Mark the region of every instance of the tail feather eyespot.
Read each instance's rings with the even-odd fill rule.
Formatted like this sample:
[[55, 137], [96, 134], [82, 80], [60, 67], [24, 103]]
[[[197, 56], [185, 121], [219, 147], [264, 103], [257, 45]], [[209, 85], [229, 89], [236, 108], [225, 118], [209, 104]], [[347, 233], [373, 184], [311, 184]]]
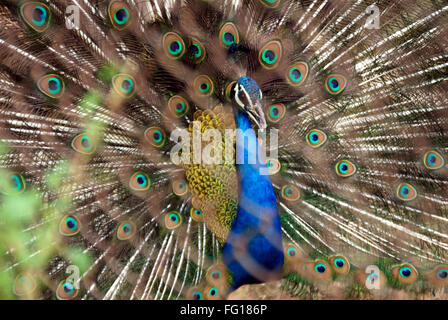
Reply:
[[286, 76], [287, 81], [291, 86], [298, 87], [304, 84], [308, 76], [309, 71], [309, 67], [307, 63], [302, 61], [298, 62], [297, 62], [288, 68]]
[[346, 78], [344, 76], [337, 74], [333, 74], [328, 76], [325, 82], [325, 86], [327, 91], [328, 92], [332, 95], [338, 95], [343, 92], [346, 86], [347, 82]]
[[71, 145], [74, 150], [80, 153], [87, 155], [93, 154], [96, 150], [95, 145], [90, 137], [86, 134], [81, 134], [77, 135], [72, 141]]
[[194, 221], [199, 222], [203, 222], [204, 220], [203, 214], [202, 210], [199, 209], [195, 209], [193, 206], [190, 210], [190, 215]]
[[188, 55], [189, 61], [195, 64], [200, 64], [206, 57], [206, 49], [204, 45], [196, 38], [192, 38], [191, 45], [189, 49], [189, 53]]
[[212, 95], [214, 91], [214, 85], [212, 80], [209, 76], [205, 75], [199, 75], [194, 79], [193, 84], [196, 96], [205, 97]]
[[26, 296], [32, 293], [37, 287], [36, 281], [35, 281], [34, 277], [30, 274], [24, 273], [22, 273], [17, 275], [14, 282], [13, 291], [17, 296]]
[[337, 255], [330, 257], [329, 261], [331, 265], [333, 270], [336, 274], [343, 275], [347, 274], [348, 273], [350, 269], [350, 265], [348, 261], [344, 256], [340, 255]]
[[137, 171], [130, 177], [129, 186], [132, 190], [137, 191], [145, 191], [149, 189], [151, 185], [151, 181], [147, 174], [146, 173], [141, 171]]
[[282, 198], [288, 201], [297, 201], [300, 197], [300, 192], [298, 188], [296, 186], [287, 184], [289, 185], [282, 186], [281, 193]]
[[430, 151], [428, 151], [424, 156], [423, 160], [425, 167], [431, 170], [436, 170], [441, 168], [445, 166], [445, 161], [441, 154], [438, 152], [434, 150]]
[[258, 55], [259, 62], [264, 69], [272, 70], [278, 67], [282, 58], [283, 52], [282, 45], [279, 40], [271, 40], [262, 47], [259, 51], [259, 57]]
[[203, 300], [205, 299], [203, 291], [200, 288], [194, 287], [188, 290], [185, 296], [186, 299], [189, 300]]
[[8, 174], [6, 179], [2, 180], [2, 184], [0, 187], [1, 192], [5, 194], [17, 194], [23, 192], [26, 188], [26, 182], [24, 178], [21, 174], [14, 172], [12, 172]]
[[72, 281], [64, 280], [59, 283], [59, 284], [56, 290], [56, 295], [59, 300], [70, 300], [75, 299], [77, 295], [79, 290], [75, 287], [75, 285]]
[[286, 108], [284, 104], [279, 104], [281, 103], [272, 105], [268, 108], [267, 114], [267, 118], [269, 122], [273, 123], [277, 123], [283, 119], [285, 115], [286, 111]]
[[166, 228], [172, 230], [177, 228], [181, 226], [182, 222], [182, 217], [179, 212], [175, 211], [170, 211], [172, 212], [168, 212], [165, 216], [165, 224]]
[[427, 281], [428, 279], [428, 282], [437, 287], [447, 287], [448, 285], [448, 265], [441, 265], [439, 266], [438, 266], [429, 273], [426, 276]]
[[290, 244], [285, 245], [283, 250], [285, 262], [290, 265], [294, 266], [295, 263], [300, 260], [303, 259], [304, 255], [302, 250], [294, 244], [292, 243], [288, 243]]
[[414, 283], [418, 278], [418, 273], [414, 266], [413, 265], [408, 263], [405, 263], [394, 267], [391, 272], [395, 279], [401, 284], [409, 285], [410, 284]]
[[42, 77], [37, 81], [37, 85], [39, 90], [47, 96], [54, 99], [59, 99], [64, 93], [65, 89], [65, 85], [63, 79], [59, 76], [55, 74], [50, 74]]
[[121, 223], [120, 223], [117, 229], [117, 238], [120, 240], [128, 240], [132, 238], [136, 233], [136, 227], [134, 223], [129, 221], [125, 221]]
[[114, 76], [112, 80], [112, 84], [114, 89], [121, 97], [126, 98], [131, 98], [134, 94], [136, 91], [136, 81], [134, 77], [130, 75], [126, 74], [118, 74]]
[[266, 165], [268, 172], [269, 175], [274, 175], [278, 173], [281, 169], [281, 164], [278, 160], [273, 158], [268, 158], [270, 159], [267, 159]]
[[168, 102], [168, 107], [170, 111], [175, 117], [179, 118], [184, 116], [189, 110], [189, 104], [187, 100], [183, 97], [178, 95], [171, 97]]
[[113, 1], [109, 3], [108, 11], [109, 17], [112, 24], [117, 30], [122, 30], [126, 28], [130, 24], [131, 20], [131, 10], [127, 3], [123, 1]]
[[51, 18], [52, 14], [50, 9], [46, 4], [39, 2], [28, 2], [21, 5], [20, 9], [20, 13], [27, 25], [37, 32], [44, 32], [50, 25]]
[[399, 199], [403, 201], [410, 201], [414, 200], [417, 196], [417, 191], [413, 186], [408, 183], [402, 183], [400, 184], [399, 184], [396, 191], [396, 195], [398, 198]]
[[207, 270], [206, 277], [207, 282], [212, 286], [219, 287], [224, 287], [227, 283], [227, 267], [223, 264], [217, 264], [212, 266]]
[[59, 231], [61, 235], [66, 236], [73, 236], [79, 233], [81, 228], [81, 224], [78, 218], [74, 215], [65, 215], [61, 220], [59, 226]]
[[308, 270], [308, 273], [313, 279], [318, 280], [327, 280], [331, 279], [332, 274], [332, 270], [328, 263], [325, 261], [321, 260], [317, 260], [307, 266]]
[[335, 166], [336, 172], [339, 176], [344, 177], [344, 178], [349, 177], [355, 174], [357, 170], [356, 166], [350, 161], [348, 160], [340, 160]]
[[311, 146], [313, 148], [318, 148], [322, 146], [327, 140], [327, 135], [322, 131], [318, 129], [313, 129], [309, 131], [306, 136], [306, 140], [309, 146]]
[[221, 45], [225, 47], [225, 48], [229, 48], [233, 43], [238, 44], [240, 40], [238, 30], [235, 24], [231, 22], [227, 22], [222, 26], [220, 30], [219, 37]]
[[185, 180], [179, 179], [172, 181], [172, 189], [174, 194], [178, 196], [182, 196], [188, 193], [188, 185]]
[[174, 32], [167, 32], [163, 37], [162, 41], [163, 49], [165, 53], [165, 54], [169, 59], [176, 60], [182, 58], [186, 51], [186, 46], [184, 41], [180, 35]]
[[158, 127], [151, 127], [147, 129], [146, 128], [144, 135], [147, 141], [153, 146], [157, 148], [160, 148], [164, 146], [166, 138], [166, 135], [162, 128]]
[[282, 0], [259, 0], [260, 2], [260, 3], [269, 8], [274, 8], [278, 7], [281, 1]]

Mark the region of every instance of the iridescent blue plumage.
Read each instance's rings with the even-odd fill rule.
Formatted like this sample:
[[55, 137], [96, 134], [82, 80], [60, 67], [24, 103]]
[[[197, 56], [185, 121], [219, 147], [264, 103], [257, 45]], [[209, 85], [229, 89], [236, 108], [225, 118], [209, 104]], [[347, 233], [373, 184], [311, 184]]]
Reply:
[[235, 117], [238, 130], [236, 137], [236, 164], [239, 186], [239, 194], [237, 215], [232, 224], [227, 240], [223, 249], [223, 259], [233, 276], [233, 284], [235, 288], [245, 284], [261, 282], [279, 278], [281, 274], [281, 269], [283, 264], [282, 233], [276, 198], [270, 178], [266, 173], [266, 163], [260, 155], [260, 147], [247, 112], [255, 112], [250, 107], [260, 102], [261, 94], [258, 86], [253, 79], [245, 77], [238, 80], [238, 84], [250, 99], [249, 106], [245, 106], [244, 110], [237, 111]]

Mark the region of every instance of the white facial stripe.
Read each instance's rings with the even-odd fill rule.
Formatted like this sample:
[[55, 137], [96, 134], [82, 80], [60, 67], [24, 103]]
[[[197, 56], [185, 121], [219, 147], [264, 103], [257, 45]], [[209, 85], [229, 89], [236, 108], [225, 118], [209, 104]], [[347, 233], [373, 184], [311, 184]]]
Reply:
[[239, 92], [239, 85], [237, 84], [234, 89], [235, 93], [235, 99], [239, 106], [243, 108], [244, 108], [244, 105], [239, 98], [238, 94]]
[[252, 100], [250, 98], [248, 93], [245, 89], [244, 87], [243, 90], [243, 91], [245, 94], [248, 102], [250, 103], [251, 109], [253, 109], [253, 107]]

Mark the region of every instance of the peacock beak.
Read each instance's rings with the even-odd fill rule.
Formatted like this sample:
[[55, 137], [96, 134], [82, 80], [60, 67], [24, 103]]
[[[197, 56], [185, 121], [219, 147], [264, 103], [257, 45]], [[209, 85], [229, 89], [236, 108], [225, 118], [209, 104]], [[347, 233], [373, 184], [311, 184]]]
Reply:
[[255, 103], [250, 102], [250, 109], [246, 110], [250, 118], [257, 126], [260, 130], [265, 130], [267, 126], [267, 125], [263, 109], [262, 108], [261, 101], [257, 99]]

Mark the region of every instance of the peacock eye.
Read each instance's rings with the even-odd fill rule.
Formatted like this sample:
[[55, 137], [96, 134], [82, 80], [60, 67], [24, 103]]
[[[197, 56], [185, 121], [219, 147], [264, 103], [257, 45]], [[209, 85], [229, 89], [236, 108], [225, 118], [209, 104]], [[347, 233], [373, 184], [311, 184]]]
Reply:
[[165, 226], [169, 229], [175, 229], [179, 227], [182, 223], [182, 217], [179, 212], [175, 211], [171, 211], [165, 215]]
[[178, 95], [171, 97], [168, 102], [168, 107], [170, 111], [175, 117], [179, 118], [183, 116], [187, 113], [189, 109], [189, 105], [188, 101], [184, 98], [181, 96]]
[[284, 118], [286, 111], [286, 107], [283, 105], [285, 104], [274, 104], [268, 108], [268, 112], [267, 117], [268, 121], [272, 122], [273, 123], [277, 123]]
[[132, 190], [137, 191], [145, 191], [149, 189], [151, 184], [149, 178], [147, 174], [141, 171], [136, 171], [131, 177], [129, 182], [129, 186]]
[[333, 256], [330, 258], [330, 262], [333, 269], [336, 274], [343, 275], [348, 273], [350, 269], [350, 265], [345, 257], [344, 257], [340, 255], [336, 255], [338, 256]]
[[320, 263], [321, 264], [316, 264], [314, 268], [314, 269], [316, 273], [321, 273], [319, 274], [325, 273], [326, 269], [327, 270], [325, 265]]
[[337, 95], [339, 94], [345, 89], [346, 85], [346, 80], [344, 76], [337, 74], [333, 74], [329, 76], [328, 76], [325, 83], [326, 90], [332, 95]]
[[289, 243], [288, 245], [284, 246], [283, 251], [286, 262], [293, 262], [299, 260], [301, 257], [301, 255], [298, 248], [295, 244]]
[[206, 279], [209, 284], [214, 287], [218, 287], [222, 288], [224, 284], [225, 286], [227, 274], [227, 269], [225, 265], [221, 264], [215, 264], [217, 265], [212, 265], [207, 271], [206, 275]]
[[186, 51], [185, 43], [181, 36], [174, 32], [169, 32], [164, 35], [164, 36], [162, 40], [163, 49], [168, 58], [175, 60], [182, 58]]
[[281, 59], [282, 59], [282, 46], [280, 41], [276, 40], [271, 40], [262, 47], [259, 52], [259, 61], [263, 68], [271, 70], [276, 68], [279, 64]]
[[19, 296], [23, 296], [32, 293], [36, 288], [36, 282], [31, 274], [18, 274], [15, 280], [13, 288], [13, 292], [17, 295]]
[[448, 284], [448, 266], [444, 265], [440, 265], [442, 266], [437, 266], [434, 270], [426, 275], [426, 279], [433, 285], [437, 287], [446, 287]]
[[51, 18], [51, 12], [48, 6], [42, 3], [38, 2], [30, 2], [23, 4], [20, 8], [20, 12], [22, 17], [27, 24], [34, 30], [38, 32], [43, 32], [49, 27]]
[[442, 269], [437, 271], [437, 275], [438, 279], [442, 280], [446, 280], [448, 277], [448, 270], [446, 269]]
[[95, 147], [91, 139], [88, 135], [84, 134], [78, 134], [72, 141], [71, 145], [74, 150], [80, 153], [88, 155], [93, 153], [95, 151]]
[[275, 8], [279, 5], [281, 0], [259, 0], [263, 5], [269, 8]]
[[401, 276], [405, 278], [407, 278], [411, 276], [412, 272], [412, 270], [408, 267], [404, 267], [399, 270]]
[[337, 268], [341, 268], [345, 265], [345, 261], [343, 259], [339, 258], [338, 258], [336, 259], [335, 260], [334, 264]]
[[374, 272], [371, 273], [367, 276], [366, 281], [372, 284], [379, 280], [380, 277], [378, 273]]
[[214, 85], [211, 79], [211, 78], [206, 75], [200, 75], [195, 78], [193, 83], [195, 91], [195, 93], [199, 96], [205, 97], [206, 96], [210, 96], [214, 91]]
[[210, 286], [205, 288], [206, 298], [208, 300], [217, 300], [221, 298], [220, 288], [214, 286]]
[[221, 44], [222, 45], [227, 48], [228, 48], [234, 43], [238, 44], [239, 42], [239, 33], [237, 27], [231, 22], [227, 22], [221, 27], [219, 35]]
[[418, 276], [417, 270], [414, 267], [414, 266], [408, 263], [406, 263], [401, 265], [397, 266], [392, 269], [392, 275], [402, 284], [411, 284], [413, 283], [417, 280]]
[[114, 90], [121, 96], [124, 98], [129, 98], [133, 96], [135, 92], [136, 88], [135, 89], [136, 85], [135, 79], [131, 76], [127, 74], [118, 74], [113, 77], [112, 82]]
[[191, 208], [190, 211], [190, 215], [194, 221], [199, 222], [203, 222], [203, 212], [201, 210], [193, 208]]
[[434, 150], [426, 153], [423, 160], [426, 167], [427, 168], [431, 170], [436, 170], [441, 168], [445, 165], [445, 161], [441, 154]]
[[289, 257], [293, 257], [297, 254], [297, 250], [294, 248], [289, 248], [287, 251], [287, 253]]
[[267, 159], [266, 167], [267, 167], [269, 175], [273, 175], [279, 172], [281, 168], [281, 166], [280, 162], [276, 159], [272, 159]]
[[287, 82], [291, 85], [295, 87], [297, 87], [303, 84], [306, 80], [308, 76], [309, 71], [309, 67], [307, 63], [305, 62], [297, 62], [291, 66], [288, 70], [286, 77]]
[[194, 291], [192, 295], [193, 300], [201, 300], [203, 299], [202, 294], [200, 291]]
[[188, 290], [186, 294], [186, 298], [189, 300], [203, 300], [203, 294], [202, 290], [199, 289], [195, 287], [193, 287]]
[[172, 182], [172, 189], [174, 194], [178, 196], [182, 196], [186, 194], [188, 191], [188, 187], [187, 183], [183, 180], [176, 180]]
[[117, 229], [117, 238], [120, 240], [126, 240], [130, 239], [134, 236], [136, 232], [136, 228], [134, 224], [131, 222], [121, 222]]
[[209, 294], [212, 296], [216, 296], [218, 294], [218, 290], [216, 288], [212, 288], [209, 290]]
[[351, 176], [355, 174], [357, 169], [355, 165], [351, 162], [348, 160], [340, 160], [335, 166], [336, 172], [339, 176], [343, 177], [347, 177]]
[[57, 289], [56, 290], [56, 295], [59, 300], [69, 300], [74, 299], [77, 295], [79, 290], [75, 288], [74, 284], [70, 281], [65, 280], [60, 282]]
[[166, 138], [165, 132], [159, 127], [151, 127], [147, 129], [146, 128], [144, 135], [147, 141], [153, 146], [157, 148], [160, 148], [164, 146]]
[[298, 188], [296, 186], [292, 185], [286, 185], [282, 187], [281, 194], [282, 198], [288, 201], [297, 201], [300, 197], [300, 192]]
[[1, 192], [5, 194], [16, 194], [20, 193], [24, 191], [26, 186], [24, 177], [20, 174], [16, 173], [10, 173], [4, 184], [2, 184], [1, 188]]
[[61, 219], [59, 227], [59, 231], [62, 235], [67, 236], [73, 236], [79, 233], [80, 229], [80, 223], [77, 217], [73, 215], [66, 215]]
[[126, 2], [120, 1], [113, 1], [109, 4], [108, 11], [110, 19], [110, 20], [113, 26], [118, 30], [122, 30], [127, 27], [130, 23], [131, 14], [130, 13], [130, 9]]
[[60, 98], [63, 94], [65, 89], [65, 85], [61, 77], [57, 75], [53, 74], [49, 74], [42, 77], [38, 80], [37, 85], [39, 90], [46, 95], [51, 98], [56, 99]]
[[403, 201], [410, 201], [416, 198], [417, 196], [417, 192], [415, 188], [411, 185], [407, 183], [402, 183], [397, 187], [397, 191], [396, 194], [399, 199]]
[[192, 42], [192, 43], [189, 50], [189, 60], [195, 64], [199, 64], [205, 59], [206, 55], [206, 50], [204, 46], [198, 39], [194, 38], [193, 37]]
[[322, 146], [327, 140], [327, 136], [326, 135], [323, 131], [316, 129], [312, 129], [307, 133], [306, 138], [307, 143], [313, 148], [317, 148]]

